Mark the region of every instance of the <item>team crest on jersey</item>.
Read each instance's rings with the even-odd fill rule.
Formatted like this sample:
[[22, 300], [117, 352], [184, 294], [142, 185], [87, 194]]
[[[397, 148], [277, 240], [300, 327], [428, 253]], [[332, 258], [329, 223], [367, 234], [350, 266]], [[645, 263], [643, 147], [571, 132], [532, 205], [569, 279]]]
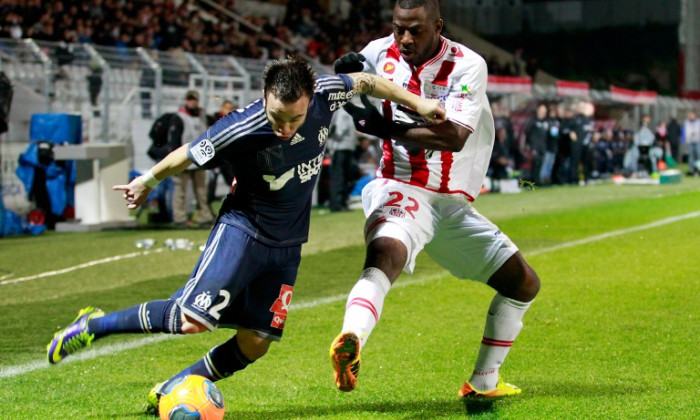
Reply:
[[406, 214], [406, 213], [403, 209], [396, 207], [391, 207], [388, 212], [389, 215], [392, 216], [396, 217], [405, 218]]
[[283, 329], [285, 324], [292, 297], [293, 290], [293, 286], [282, 284], [279, 296], [275, 301], [269, 310], [274, 314], [271, 324], [273, 328]]
[[396, 69], [397, 63], [393, 60], [390, 60], [386, 61], [383, 67], [383, 70], [384, 74], [389, 75], [393, 75]]
[[211, 293], [208, 291], [204, 291], [195, 297], [195, 300], [193, 304], [194, 307], [204, 312], [206, 312], [211, 305], [212, 301]]
[[329, 131], [328, 127], [324, 126], [322, 126], [319, 131], [318, 137], [319, 145], [319, 146], [323, 146], [325, 144], [328, 137]]

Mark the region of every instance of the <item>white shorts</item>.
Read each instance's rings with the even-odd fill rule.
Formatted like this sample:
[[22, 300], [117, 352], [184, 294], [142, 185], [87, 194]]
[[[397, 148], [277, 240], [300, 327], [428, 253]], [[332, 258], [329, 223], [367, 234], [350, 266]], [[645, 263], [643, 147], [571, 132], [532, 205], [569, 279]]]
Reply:
[[423, 248], [440, 265], [459, 278], [470, 279], [485, 283], [518, 249], [508, 237], [499, 230], [497, 226], [478, 213], [463, 196], [437, 193], [394, 180], [377, 178], [365, 186], [362, 193], [363, 205], [366, 218], [365, 231], [365, 240], [366, 244], [379, 237], [389, 237], [402, 241], [407, 248], [408, 256], [404, 269], [409, 274], [413, 272], [416, 256]]

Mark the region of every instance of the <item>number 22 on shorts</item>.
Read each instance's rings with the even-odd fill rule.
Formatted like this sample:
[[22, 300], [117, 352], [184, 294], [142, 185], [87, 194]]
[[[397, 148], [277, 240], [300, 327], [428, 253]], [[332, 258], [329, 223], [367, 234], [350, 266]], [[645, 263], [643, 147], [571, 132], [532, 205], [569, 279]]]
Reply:
[[392, 198], [383, 206], [386, 208], [393, 207], [387, 211], [391, 215], [404, 218], [406, 213], [409, 215], [415, 220], [414, 212], [419, 209], [419, 204], [413, 197], [405, 197], [400, 191], [392, 191], [388, 193]]

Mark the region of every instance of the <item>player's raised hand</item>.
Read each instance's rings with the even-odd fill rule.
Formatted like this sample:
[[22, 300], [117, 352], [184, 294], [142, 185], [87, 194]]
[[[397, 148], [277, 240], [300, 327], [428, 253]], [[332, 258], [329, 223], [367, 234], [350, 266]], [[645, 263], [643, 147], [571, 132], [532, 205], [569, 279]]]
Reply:
[[440, 101], [436, 99], [425, 99], [421, 98], [416, 110], [418, 113], [432, 123], [437, 123], [445, 121], [446, 117], [446, 111], [444, 107]]
[[339, 58], [334, 62], [334, 72], [337, 74], [345, 74], [357, 72], [362, 72], [364, 68], [363, 62], [365, 61], [365, 57], [361, 54], [352, 52], [345, 54]]
[[135, 209], [146, 201], [151, 191], [151, 189], [144, 184], [140, 177], [135, 177], [128, 185], [116, 185], [111, 188], [116, 191], [123, 191], [123, 198], [126, 200], [128, 209]]

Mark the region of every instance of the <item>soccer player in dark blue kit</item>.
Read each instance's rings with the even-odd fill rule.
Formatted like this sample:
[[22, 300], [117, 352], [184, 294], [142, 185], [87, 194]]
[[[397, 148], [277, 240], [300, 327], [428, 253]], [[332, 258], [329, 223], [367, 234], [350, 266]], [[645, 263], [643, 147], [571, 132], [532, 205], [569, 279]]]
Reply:
[[366, 94], [409, 106], [430, 120], [442, 120], [445, 112], [439, 101], [420, 98], [379, 77], [364, 73], [316, 76], [307, 62], [297, 58], [273, 61], [263, 72], [263, 97], [245, 108], [234, 111], [219, 120], [196, 139], [174, 151], [145, 174], [124, 185], [115, 186], [114, 190], [121, 190], [130, 210], [144, 203], [152, 189], [165, 178], [183, 171], [192, 163], [204, 168], [216, 167], [222, 162], [232, 163], [237, 183], [235, 192], [226, 197], [204, 250], [187, 283], [169, 299], [153, 301], [108, 314], [94, 307], [83, 308], [71, 325], [57, 332], [47, 347], [48, 361], [53, 364], [60, 362], [64, 357], [91, 344], [93, 340], [116, 333], [151, 333], [190, 334], [212, 330], [218, 326], [234, 328], [238, 331], [230, 340], [213, 348], [201, 359], [167, 381], [156, 385], [148, 396], [148, 411], [157, 411], [159, 395], [175, 379], [190, 374], [201, 375], [213, 381], [222, 379], [245, 367], [266, 353], [271, 342], [281, 339], [301, 257], [301, 245], [307, 241], [313, 189], [320, 170], [332, 115], [357, 94]]

